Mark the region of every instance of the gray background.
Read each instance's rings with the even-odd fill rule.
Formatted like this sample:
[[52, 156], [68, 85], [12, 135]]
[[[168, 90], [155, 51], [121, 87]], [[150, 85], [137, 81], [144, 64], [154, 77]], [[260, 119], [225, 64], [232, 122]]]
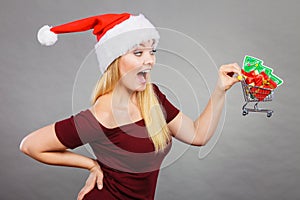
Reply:
[[[160, 174], [157, 188], [156, 199], [200, 199], [209, 200], [222, 199], [235, 200], [258, 199], [262, 200], [275, 199], [300, 199], [300, 138], [297, 126], [299, 122], [299, 78], [300, 28], [299, 24], [300, 12], [299, 1], [258, 0], [248, 1], [229, 0], [225, 1], [177, 1], [172, 0], [132, 1], [126, 0], [110, 1], [90, 1], [68, 0], [36, 1], [32, 0], [22, 1], [12, 0], [0, 2], [0, 38], [1, 42], [0, 105], [1, 138], [0, 143], [0, 199], [75, 199], [88, 174], [85, 170], [44, 165], [33, 160], [20, 153], [18, 147], [22, 138], [32, 131], [70, 115], [88, 104], [80, 104], [80, 97], [90, 93], [90, 88], [86, 91], [80, 88], [92, 86], [97, 78], [94, 74], [86, 83], [76, 85], [84, 73], [78, 73], [80, 67], [95, 43], [95, 39], [91, 32], [61, 36], [55, 46], [48, 48], [40, 46], [36, 39], [36, 31], [44, 24], [56, 25], [78, 19], [103, 13], [120, 12], [143, 13], [157, 26], [176, 30], [193, 38], [205, 48], [217, 66], [227, 63], [238, 62], [241, 66], [244, 55], [249, 54], [263, 59], [266, 65], [274, 68], [276, 74], [284, 79], [285, 83], [276, 90], [276, 98], [271, 102], [262, 104], [275, 110], [275, 114], [270, 119], [262, 114], [250, 114], [245, 117], [240, 116], [243, 102], [240, 84], [236, 85], [228, 92], [225, 112], [215, 138], [202, 151], [211, 153], [203, 159], [199, 159], [199, 148], [186, 146], [175, 142], [174, 148], [183, 156], [176, 156], [176, 161], [165, 165]], [[174, 34], [171, 38], [162, 37], [161, 44], [171, 50], [181, 46], [177, 52], [193, 62], [195, 68], [203, 74], [201, 80], [180, 72], [186, 79], [190, 79], [192, 86], [195, 90], [199, 107], [196, 111], [200, 113], [207, 101], [209, 93], [204, 83], [211, 89], [214, 85], [217, 72], [204, 50], [195, 49], [186, 43], [183, 36], [178, 40]], [[195, 103], [186, 103], [184, 87], [177, 84], [182, 82], [166, 72], [161, 72], [157, 69], [158, 80], [170, 80], [175, 84], [168, 87], [170, 100], [195, 120]], [[159, 62], [176, 67], [172, 59], [168, 62], [166, 58], [173, 54], [165, 55], [158, 53]], [[81, 153], [90, 155], [84, 147], [75, 150]], [[197, 61], [197, 54], [204, 61]], [[217, 142], [215, 148], [210, 152], [211, 147]], [[186, 69], [193, 69], [187, 65]], [[88, 68], [84, 68], [91, 74]]]

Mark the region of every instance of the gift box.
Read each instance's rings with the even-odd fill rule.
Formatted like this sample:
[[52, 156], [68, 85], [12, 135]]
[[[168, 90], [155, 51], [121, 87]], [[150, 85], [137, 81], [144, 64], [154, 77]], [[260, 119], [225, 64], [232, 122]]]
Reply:
[[273, 81], [273, 82], [269, 84], [274, 85], [274, 81], [276, 83], [276, 87], [281, 85], [282, 83], [283, 85], [283, 80], [274, 74], [273, 73], [273, 69], [264, 65], [263, 66], [263, 61], [259, 59], [252, 56], [246, 55], [244, 58], [243, 65], [243, 69], [245, 73], [248, 73], [249, 77], [253, 77], [255, 75], [252, 73], [261, 74], [264, 76], [266, 75], [269, 77], [264, 79], [269, 79]]
[[263, 101], [271, 92], [271, 90], [266, 90], [270, 88], [265, 87], [267, 88], [251, 87], [250, 90], [251, 93], [253, 98], [255, 98], [259, 100], [259, 101]]
[[260, 73], [256, 70], [254, 70], [247, 72], [246, 71], [242, 69], [242, 73], [244, 76], [245, 83], [249, 85], [251, 94], [251, 97], [258, 99], [260, 101], [264, 100], [272, 91], [274, 89], [278, 86], [277, 85], [264, 71], [261, 71]]

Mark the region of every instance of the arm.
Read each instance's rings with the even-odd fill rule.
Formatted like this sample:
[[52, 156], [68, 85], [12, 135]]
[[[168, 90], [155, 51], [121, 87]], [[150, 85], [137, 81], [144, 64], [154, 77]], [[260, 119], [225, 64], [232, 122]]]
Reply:
[[103, 184], [102, 181], [103, 177], [103, 173], [100, 167], [96, 161], [92, 159], [79, 154], [77, 154], [67, 150], [67, 149], [58, 139], [55, 132], [54, 125], [55, 124], [51, 124], [35, 131], [30, 134], [23, 139], [20, 145], [20, 150], [24, 153], [36, 160], [46, 164], [73, 167], [81, 168], [86, 169], [90, 171], [90, 175], [86, 182], [86, 184], [80, 192], [77, 199], [82, 199], [84, 195], [88, 192], [94, 187], [97, 182], [98, 188], [101, 189]]
[[221, 66], [219, 70], [219, 76], [217, 84], [211, 96], [207, 105], [204, 110], [196, 120], [194, 121], [187, 116], [180, 112], [168, 125], [168, 126], [174, 137], [188, 144], [199, 146], [205, 145], [213, 135], [216, 129], [224, 106], [225, 96], [226, 91], [235, 83], [239, 80], [231, 75], [235, 73], [240, 75], [240, 67], [235, 63]]
[[55, 133], [54, 124], [51, 124], [35, 131], [30, 134], [23, 139], [20, 145], [20, 150], [24, 153], [36, 160], [43, 163], [51, 165], [58, 165], [63, 166], [76, 167], [86, 169], [91, 169], [95, 165], [95, 161], [90, 158], [68, 151], [66, 147], [59, 141]]

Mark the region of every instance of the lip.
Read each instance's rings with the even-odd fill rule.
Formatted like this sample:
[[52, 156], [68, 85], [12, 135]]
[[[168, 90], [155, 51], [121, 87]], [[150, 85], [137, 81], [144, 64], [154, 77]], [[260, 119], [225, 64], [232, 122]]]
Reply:
[[138, 71], [137, 75], [138, 79], [141, 84], [145, 84], [147, 81], [150, 74], [149, 74], [151, 70], [151, 69], [152, 68], [148, 67], [143, 69], [139, 71]]
[[147, 68], [143, 69], [139, 71], [138, 72], [137, 74], [142, 72], [146, 72], [147, 73], [151, 71], [151, 68]]

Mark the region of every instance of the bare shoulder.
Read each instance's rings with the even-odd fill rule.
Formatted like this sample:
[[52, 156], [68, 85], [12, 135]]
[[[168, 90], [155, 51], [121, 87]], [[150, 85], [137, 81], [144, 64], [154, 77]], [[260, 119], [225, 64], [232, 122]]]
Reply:
[[111, 96], [110, 94], [106, 94], [106, 95], [101, 96], [97, 99], [95, 103], [90, 109], [93, 113], [94, 114], [95, 112], [99, 113], [97, 112], [106, 112], [112, 109], [110, 109], [111, 100]]
[[111, 97], [108, 93], [107, 95], [100, 96], [97, 100], [94, 105], [92, 105], [89, 109], [90, 111], [93, 115], [100, 123], [104, 125], [109, 124], [111, 123], [113, 116], [110, 104], [111, 104]]

